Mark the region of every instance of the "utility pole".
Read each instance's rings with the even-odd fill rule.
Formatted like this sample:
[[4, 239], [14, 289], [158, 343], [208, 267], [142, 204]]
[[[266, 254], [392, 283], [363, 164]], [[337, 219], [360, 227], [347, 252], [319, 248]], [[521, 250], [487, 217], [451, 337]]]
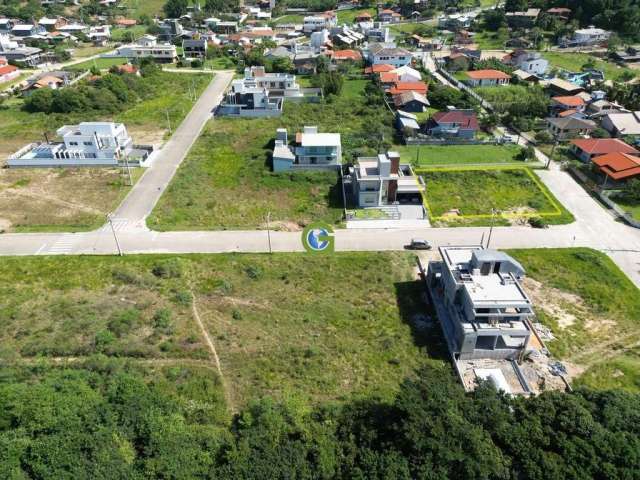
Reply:
[[493, 228], [494, 226], [495, 210], [496, 209], [492, 208], [491, 213], [492, 214], [491, 219], [491, 223], [488, 237], [487, 242], [487, 249], [489, 248], [491, 240]]
[[272, 248], [270, 232], [270, 219], [271, 213], [270, 210], [267, 214], [266, 221], [267, 219], [267, 226], [268, 244], [269, 252], [271, 255], [272, 251]]
[[166, 118], [169, 132], [170, 136], [172, 133], [172, 131], [170, 119], [168, 109], [165, 109]]
[[121, 249], [112, 220], [112, 215], [110, 212], [107, 217], [117, 248], [119, 257], [124, 255], [122, 250]]
[[552, 160], [556, 148], [559, 142], [558, 139], [557, 135], [554, 135], [554, 144], [551, 151], [546, 164], [545, 169], [549, 169], [550, 164]]

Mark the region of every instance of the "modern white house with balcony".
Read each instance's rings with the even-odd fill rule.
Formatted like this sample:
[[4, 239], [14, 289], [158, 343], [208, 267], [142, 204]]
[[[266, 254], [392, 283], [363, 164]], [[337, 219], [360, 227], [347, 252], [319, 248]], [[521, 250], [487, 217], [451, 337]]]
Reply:
[[284, 99], [280, 97], [270, 98], [270, 92], [267, 88], [263, 88], [252, 85], [248, 85], [243, 79], [233, 81], [230, 89], [225, 96], [224, 100], [218, 108], [216, 112], [217, 115], [245, 117], [273, 117], [281, 115]]
[[253, 66], [245, 68], [244, 74], [244, 78], [240, 80], [245, 88], [252, 88], [267, 89], [271, 97], [296, 98], [302, 98], [304, 95], [299, 85], [296, 80], [296, 75], [285, 73], [266, 73], [264, 66]]
[[132, 59], [152, 58], [159, 62], [170, 63], [177, 59], [177, 51], [176, 46], [169, 43], [158, 43], [156, 37], [149, 35], [144, 35], [135, 43], [122, 46], [116, 49], [114, 54], [104, 56], [124, 57]]
[[403, 203], [414, 203], [421, 204], [421, 195], [426, 189], [423, 179], [414, 173], [410, 165], [400, 163], [400, 155], [396, 152], [390, 151], [385, 154], [380, 154], [375, 157], [359, 157], [351, 173], [351, 181], [355, 200], [359, 208], [384, 206]]
[[135, 146], [124, 125], [120, 123], [104, 122], [84, 122], [77, 125], [63, 126], [57, 130], [57, 135], [62, 138], [62, 142], [50, 142], [28, 145], [9, 157], [7, 167], [64, 167], [97, 166], [111, 167], [129, 163], [133, 165], [143, 165], [153, 147], [141, 147]]
[[302, 132], [297, 133], [294, 145], [289, 145], [287, 129], [278, 128], [273, 153], [273, 171], [278, 172], [296, 169], [338, 169], [342, 162], [341, 137], [339, 133], [319, 133], [317, 126], [305, 126]]

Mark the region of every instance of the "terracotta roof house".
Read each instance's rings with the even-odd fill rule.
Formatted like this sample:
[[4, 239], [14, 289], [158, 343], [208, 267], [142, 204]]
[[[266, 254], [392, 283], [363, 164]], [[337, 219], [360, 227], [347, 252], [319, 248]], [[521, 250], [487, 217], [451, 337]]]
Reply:
[[601, 172], [613, 180], [617, 181], [624, 180], [640, 175], [640, 158], [625, 153], [615, 152], [599, 156], [593, 159], [593, 163], [598, 166]]
[[437, 112], [433, 114], [427, 125], [427, 134], [437, 137], [452, 137], [472, 139], [475, 135], [479, 128], [477, 116], [474, 110], [463, 110], [453, 109], [447, 111]]
[[390, 85], [394, 84], [399, 81], [399, 77], [397, 73], [393, 72], [381, 72], [379, 75], [379, 79], [382, 84], [386, 84]]
[[570, 16], [572, 12], [572, 10], [568, 8], [557, 7], [555, 8], [551, 8], [546, 11], [547, 14], [561, 19], [567, 20]]
[[393, 100], [395, 106], [400, 110], [407, 112], [424, 112], [430, 104], [425, 96], [415, 91], [409, 91], [394, 95]]
[[396, 67], [392, 65], [386, 64], [375, 64], [365, 68], [365, 74], [375, 74], [385, 72], [389, 72], [395, 69]]
[[359, 14], [355, 18], [355, 22], [359, 23], [362, 22], [369, 22], [373, 19], [372, 15], [368, 12], [367, 13], [366, 11]]
[[585, 90], [581, 87], [565, 80], [560, 78], [555, 78], [547, 82], [547, 87], [553, 95], [566, 96], [575, 95]]
[[0, 56], [0, 83], [7, 82], [16, 78], [20, 75], [20, 70], [16, 67], [7, 63], [6, 59]]
[[119, 65], [116, 67], [118, 72], [123, 73], [129, 74], [140, 75], [139, 70], [135, 65], [129, 64], [125, 64], [123, 65]]
[[331, 56], [334, 61], [358, 61], [362, 60], [362, 56], [360, 52], [356, 50], [337, 50], [332, 52]]
[[392, 88], [387, 92], [393, 95], [399, 94], [401, 93], [410, 91], [414, 91], [423, 95], [426, 95], [428, 88], [427, 84], [423, 82], [396, 82]]
[[386, 10], [382, 10], [378, 15], [378, 18], [380, 22], [387, 23], [398, 23], [401, 19], [401, 15], [389, 9], [384, 9]]
[[485, 86], [492, 86], [509, 84], [511, 76], [501, 71], [488, 69], [489, 70], [483, 70], [469, 71], [465, 72], [468, 79], [464, 81], [472, 87]]
[[560, 140], [564, 140], [578, 137], [583, 135], [587, 135], [597, 127], [596, 123], [590, 120], [583, 119], [572, 116], [562, 118], [556, 117], [547, 118], [547, 127], [550, 133]]
[[117, 26], [128, 27], [132, 27], [136, 25], [137, 21], [134, 19], [121, 18], [116, 21]]
[[552, 101], [554, 105], [565, 109], [569, 108], [578, 109], [585, 106], [585, 101], [579, 96], [573, 95], [575, 96], [558, 96], [552, 97]]
[[640, 152], [626, 143], [618, 139], [579, 139], [571, 142], [571, 150], [580, 160], [587, 162], [598, 156], [616, 152], [634, 155], [640, 155]]

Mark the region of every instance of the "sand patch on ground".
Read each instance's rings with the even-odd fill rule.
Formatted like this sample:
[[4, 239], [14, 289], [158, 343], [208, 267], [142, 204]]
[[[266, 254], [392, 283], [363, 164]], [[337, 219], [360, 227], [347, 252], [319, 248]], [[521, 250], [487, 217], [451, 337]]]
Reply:
[[527, 276], [523, 282], [524, 288], [536, 307], [542, 310], [551, 317], [555, 318], [560, 328], [565, 329], [575, 324], [577, 320], [576, 315], [568, 311], [566, 306], [571, 305], [579, 310], [585, 310], [584, 302], [581, 297], [545, 285]]

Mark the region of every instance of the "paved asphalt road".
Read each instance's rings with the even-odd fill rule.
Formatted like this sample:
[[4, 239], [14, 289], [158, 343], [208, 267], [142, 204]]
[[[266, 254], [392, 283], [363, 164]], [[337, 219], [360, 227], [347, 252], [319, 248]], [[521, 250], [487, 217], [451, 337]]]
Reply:
[[113, 216], [116, 223], [127, 223], [127, 228], [132, 228], [146, 230], [146, 218], [151, 212], [179, 166], [198, 137], [207, 121], [211, 119], [213, 110], [220, 102], [226, 89], [233, 78], [233, 72], [218, 72], [182, 123], [173, 133], [172, 137], [156, 155], [151, 167], [147, 169], [115, 212]]
[[[159, 155], [153, 166], [147, 170], [116, 212], [114, 226], [120, 247], [126, 254], [254, 252], [268, 252], [267, 231], [154, 232], [147, 229], [145, 221], [205, 124], [232, 78], [233, 73], [219, 73]], [[536, 171], [541, 179], [564, 206], [574, 214], [577, 221], [569, 225], [555, 226], [543, 230], [524, 227], [498, 227], [493, 230], [491, 246], [497, 248], [532, 248], [581, 246], [594, 248], [607, 253], [636, 285], [640, 286], [640, 231], [618, 222], [574, 181], [572, 177], [552, 163], [550, 170]], [[473, 227], [469, 228], [423, 228], [418, 230], [364, 229], [337, 230], [335, 234], [337, 251], [358, 251], [400, 250], [413, 237], [427, 238], [436, 246], [451, 244], [476, 244], [488, 236], [488, 228]], [[116, 254], [118, 250], [111, 228], [107, 225], [96, 231], [83, 233], [0, 234], [0, 255]], [[299, 232], [271, 232], [272, 251], [303, 251]]]

